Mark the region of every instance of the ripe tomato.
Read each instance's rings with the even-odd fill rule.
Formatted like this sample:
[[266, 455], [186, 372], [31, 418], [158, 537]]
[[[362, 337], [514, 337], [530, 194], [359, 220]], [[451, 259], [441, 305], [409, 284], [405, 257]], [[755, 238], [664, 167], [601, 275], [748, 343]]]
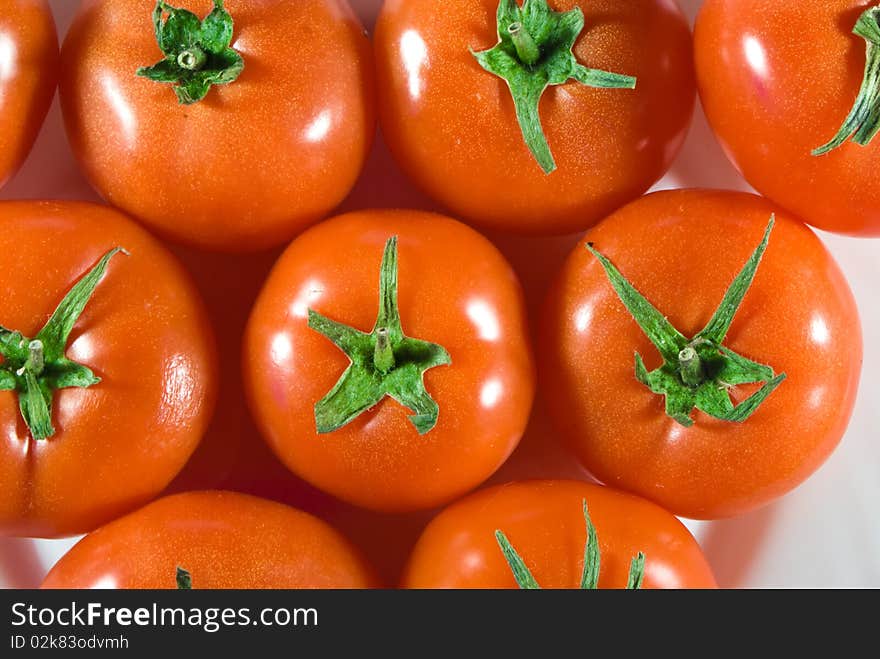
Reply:
[[[133, 214], [163, 236], [195, 246], [226, 251], [254, 250], [282, 243], [332, 210], [346, 195], [357, 178], [371, 143], [375, 125], [371, 53], [362, 27], [345, 0], [228, 0], [224, 5], [235, 22], [230, 58], [240, 57], [244, 67], [237, 80], [211, 86], [203, 100], [190, 104], [179, 104], [170, 86], [136, 75], [139, 68], [153, 65], [163, 57], [151, 22], [152, 0], [93, 0], [83, 4], [64, 42], [61, 97], [70, 144], [91, 183], [109, 202]], [[179, 0], [173, 3], [204, 17], [213, 7], [211, 0]], [[210, 58], [204, 72], [216, 65]]]
[[46, 0], [8, 0], [0, 5], [0, 188], [17, 172], [31, 150], [51, 104], [57, 81], [59, 55], [57, 34], [51, 11]]
[[[86, 532], [156, 496], [182, 468], [200, 440], [212, 413], [217, 377], [212, 334], [202, 304], [187, 274], [170, 254], [140, 227], [112, 210], [90, 204], [50, 202], [3, 202], [0, 206], [0, 262], [3, 274], [0, 283], [0, 380], [0, 481], [4, 485], [0, 503], [0, 534], [54, 537]], [[70, 340], [55, 341], [51, 331], [38, 333], [56, 308], [62, 308], [93, 266], [115, 246], [129, 252], [111, 257], [81, 315], [67, 315]], [[41, 408], [37, 391], [51, 396]], [[29, 413], [30, 427], [24, 420], [20, 405]], [[41, 389], [27, 385], [32, 375]]]
[[644, 588], [714, 588], [716, 584], [710, 568], [694, 538], [674, 516], [648, 501], [604, 487], [575, 481], [529, 481], [496, 486], [475, 493], [444, 510], [428, 525], [415, 547], [403, 577], [403, 586], [409, 588], [515, 588], [518, 582], [500, 547], [496, 531], [502, 532], [542, 588], [579, 588], [584, 568], [587, 531], [583, 506], [586, 501], [600, 549], [599, 588], [622, 588], [626, 586], [632, 558], [640, 552], [644, 555]]
[[464, 225], [438, 215], [406, 211], [368, 211], [339, 216], [304, 233], [283, 254], [256, 302], [245, 336], [244, 371], [250, 406], [269, 444], [290, 469], [319, 488], [355, 505], [386, 512], [400, 512], [436, 506], [464, 493], [488, 478], [508, 458], [524, 431], [534, 394], [534, 380], [521, 289], [511, 268], [489, 241]]
[[755, 189], [821, 229], [854, 235], [880, 236], [880, 190], [874, 174], [880, 166], [880, 142], [874, 141], [868, 147], [847, 143], [824, 155], [811, 154], [835, 136], [856, 101], [865, 70], [865, 41], [851, 32], [862, 11], [877, 4], [868, 0], [806, 0], [788, 3], [771, 0], [706, 0], [697, 19], [695, 45], [700, 94], [708, 119], [732, 161]]
[[88, 535], [70, 550], [54, 567], [44, 581], [43, 588], [85, 589], [90, 588], [147, 589], [175, 589], [178, 567], [190, 574], [192, 589], [366, 588], [375, 585], [373, 573], [355, 548], [338, 532], [320, 519], [284, 505], [245, 495], [228, 492], [193, 492], [163, 498]]
[[[378, 21], [375, 38], [382, 130], [390, 149], [405, 170], [422, 189], [457, 214], [484, 227], [530, 233], [561, 233], [582, 230], [616, 208], [642, 194], [667, 170], [683, 141], [692, 114], [695, 92], [689, 25], [673, 0], [590, 0], [552, 0], [551, 8], [561, 11], [582, 8], [587, 26], [574, 44], [573, 54], [581, 65], [637, 78], [636, 89], [594, 89], [572, 80], [546, 90], [540, 104], [540, 121], [557, 169], [547, 176], [524, 142], [511, 93], [505, 81], [483, 69], [472, 52], [485, 51], [499, 42], [498, 0], [448, 0], [439, 12], [435, 0], [386, 0]], [[543, 68], [570, 56], [567, 44], [542, 44], [539, 61], [515, 75], [542, 75]], [[533, 10], [545, 1], [527, 0]]]
[[[846, 280], [818, 238], [798, 220], [779, 212], [763, 259], [727, 334], [719, 341], [703, 331], [729, 287], [754, 251], [776, 206], [754, 195], [711, 191], [677, 191], [652, 194], [616, 212], [586, 236], [656, 309], [657, 326], [668, 321], [686, 340], [672, 348], [672, 358], [682, 364], [646, 373], [664, 362], [617, 295], [599, 261], [582, 244], [575, 249], [550, 292], [542, 330], [542, 389], [558, 430], [589, 471], [604, 483], [645, 496], [676, 514], [694, 518], [714, 518], [735, 515], [761, 505], [791, 490], [820, 466], [840, 441], [852, 412], [861, 368], [862, 342], [856, 306]], [[733, 420], [721, 420], [690, 408], [719, 412], [732, 401], [746, 406], [720, 414]], [[638, 381], [633, 363], [634, 351], [644, 359], [645, 370]], [[696, 380], [686, 379], [685, 358], [698, 371]], [[651, 392], [668, 390], [667, 405], [674, 419], [664, 412], [664, 396]], [[747, 384], [765, 382], [763, 389]]]

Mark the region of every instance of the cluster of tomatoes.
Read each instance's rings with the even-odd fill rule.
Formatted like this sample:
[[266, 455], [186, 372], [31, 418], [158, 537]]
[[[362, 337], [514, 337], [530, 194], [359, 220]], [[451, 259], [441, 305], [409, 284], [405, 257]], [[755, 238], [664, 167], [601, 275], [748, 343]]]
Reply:
[[[362, 527], [444, 507], [422, 532], [402, 573], [406, 587], [713, 587], [714, 578], [693, 537], [673, 515], [707, 519], [736, 515], [766, 504], [804, 481], [833, 451], [850, 421], [863, 349], [856, 305], [839, 267], [806, 224], [853, 235], [880, 235], [880, 187], [873, 182], [880, 146], [870, 144], [880, 121], [880, 11], [858, 0], [782, 3], [765, 0], [706, 0], [693, 38], [684, 16], [670, 0], [444, 0], [386, 0], [371, 44], [346, 0], [95, 0], [82, 4], [60, 51], [46, 0], [10, 0], [0, 10], [0, 180], [7, 181], [27, 156], [58, 85], [69, 142], [84, 174], [109, 205], [45, 201], [0, 203], [0, 534], [49, 538], [88, 533], [49, 573], [49, 587], [363, 587], [387, 585], [350, 541], [312, 513], [345, 502]], [[747, 180], [766, 196], [689, 189], [642, 196], [670, 167], [688, 130], [697, 88], [714, 130]], [[370, 149], [377, 116], [390, 151], [409, 177], [452, 216], [404, 210], [363, 210], [324, 220], [355, 186]], [[480, 230], [540, 235], [588, 231], [563, 266], [538, 313], [528, 313], [516, 272]], [[564, 443], [566, 457], [605, 485], [559, 479], [510, 483], [471, 493], [507, 462], [527, 428], [536, 394], [554, 424], [541, 441]], [[244, 400], [272, 456], [250, 441]], [[308, 513], [254, 495], [301, 502]]]

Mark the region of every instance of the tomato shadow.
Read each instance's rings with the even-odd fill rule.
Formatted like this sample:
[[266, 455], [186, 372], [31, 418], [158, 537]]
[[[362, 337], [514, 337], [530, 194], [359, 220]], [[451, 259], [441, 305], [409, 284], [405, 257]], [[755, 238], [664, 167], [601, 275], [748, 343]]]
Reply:
[[778, 506], [769, 505], [747, 514], [730, 519], [714, 521], [705, 525], [705, 529], [700, 538], [700, 544], [713, 569], [719, 588], [745, 588], [750, 582], [749, 577], [752, 567], [761, 559], [761, 548], [776, 517]]
[[39, 586], [44, 576], [45, 570], [32, 540], [21, 538], [0, 538], [0, 583], [3, 587], [13, 589], [32, 589]]

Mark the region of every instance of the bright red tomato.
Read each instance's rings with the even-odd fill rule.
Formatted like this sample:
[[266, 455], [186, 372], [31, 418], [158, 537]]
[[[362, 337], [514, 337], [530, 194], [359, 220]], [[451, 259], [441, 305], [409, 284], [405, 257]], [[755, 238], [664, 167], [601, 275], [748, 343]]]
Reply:
[[[652, 194], [611, 215], [585, 237], [654, 307], [654, 335], [665, 337], [662, 352], [650, 341], [620, 299], [598, 259], [582, 244], [575, 249], [553, 287], [543, 316], [541, 375], [546, 402], [562, 437], [592, 474], [604, 483], [653, 499], [673, 513], [694, 518], [716, 518], [744, 513], [786, 493], [812, 474], [833, 451], [845, 431], [854, 405], [861, 367], [862, 341], [856, 305], [845, 278], [818, 238], [802, 223], [761, 198], [741, 193], [685, 190]], [[733, 309], [732, 325], [715, 315], [723, 296], [755, 253], [774, 211], [777, 218], [755, 277], [738, 310]], [[634, 352], [645, 361], [642, 374], [634, 365]]]
[[376, 585], [372, 569], [367, 565], [356, 548], [334, 529], [320, 519], [284, 505], [240, 494], [225, 492], [195, 492], [166, 497], [109, 524], [85, 537], [56, 564], [43, 583], [43, 588], [85, 589], [91, 588], [146, 589], [173, 589], [178, 587], [178, 568], [187, 571], [193, 589], [367, 588]]
[[[880, 166], [880, 140], [864, 146], [849, 142], [821, 156], [812, 153], [830, 141], [838, 132], [856, 102], [866, 69], [866, 40], [851, 33], [861, 13], [878, 3], [867, 0], [706, 0], [697, 19], [695, 45], [700, 94], [709, 121], [734, 164], [757, 190], [821, 229], [853, 235], [880, 236], [880, 189], [875, 174]], [[880, 59], [880, 31], [872, 51], [875, 88], [880, 82], [877, 64]], [[865, 113], [880, 113], [880, 101], [865, 105]], [[857, 131], [854, 125], [846, 137]]]
[[[380, 93], [380, 112], [383, 135], [401, 166], [420, 187], [455, 213], [483, 227], [529, 233], [565, 233], [584, 229], [616, 208], [642, 194], [666, 171], [682, 144], [692, 113], [695, 90], [689, 25], [673, 0], [553, 0], [549, 6], [558, 11], [583, 11], [584, 31], [534, 25], [508, 0], [512, 21], [497, 22], [499, 0], [446, 0], [440, 12], [436, 0], [386, 0], [377, 24], [375, 46]], [[508, 84], [483, 68], [473, 53], [489, 50], [499, 42], [499, 27], [512, 54], [508, 28], [515, 24], [539, 34], [567, 35], [564, 43], [539, 39], [539, 58], [533, 66], [509, 59], [529, 102], [522, 102], [529, 126], [541, 125], [556, 170], [546, 175], [526, 144]], [[594, 89], [569, 78], [572, 42], [574, 56], [580, 65], [636, 78], [636, 89]], [[569, 81], [546, 89], [538, 106], [535, 96], [552, 73]], [[537, 14], [543, 15], [544, 0], [528, 0]]]
[[57, 34], [51, 11], [46, 0], [6, 0], [0, 7], [0, 188], [19, 169], [33, 146], [50, 106], [57, 82], [59, 56]]
[[439, 514], [427, 527], [416, 545], [403, 578], [403, 586], [409, 588], [476, 588], [493, 589], [518, 587], [513, 572], [501, 548], [495, 531], [501, 531], [525, 564], [540, 587], [574, 589], [581, 585], [588, 534], [583, 507], [585, 501], [598, 539], [600, 558], [598, 586], [602, 588], [623, 588], [627, 586], [632, 558], [641, 552], [644, 556], [643, 588], [714, 588], [716, 584], [710, 568], [694, 538], [674, 516], [648, 501], [603, 487], [574, 481], [533, 481], [501, 485], [480, 491], [454, 504]]
[[346, 501], [374, 510], [401, 512], [442, 504], [482, 483], [505, 461], [520, 439], [528, 419], [534, 391], [534, 378], [521, 290], [511, 267], [488, 241], [468, 227], [442, 216], [412, 211], [368, 211], [339, 216], [302, 234], [280, 258], [256, 303], [245, 337], [244, 369], [250, 406], [270, 445], [290, 469], [314, 485]]
[[[88, 0], [81, 8], [64, 42], [61, 99], [71, 146], [91, 183], [105, 199], [134, 215], [165, 237], [199, 247], [228, 251], [254, 250], [282, 243], [332, 210], [345, 197], [358, 176], [371, 143], [375, 127], [371, 53], [362, 27], [345, 0], [229, 0], [224, 4], [234, 22], [231, 45], [220, 55], [209, 54], [202, 69], [186, 74], [196, 87], [167, 85], [135, 74], [137, 70], [163, 60], [150, 15], [157, 4], [151, 0]], [[150, 70], [153, 77], [170, 80], [176, 61], [195, 67], [209, 45], [196, 20], [186, 47], [166, 44], [171, 62]], [[190, 104], [179, 104], [173, 89], [187, 102], [201, 91], [199, 77], [223, 74], [233, 81], [210, 86], [204, 99]], [[211, 0], [178, 0], [170, 4], [188, 9], [200, 18], [212, 12]]]
[[[0, 452], [0, 535], [55, 537], [86, 532], [141, 505], [158, 494], [182, 468], [197, 445], [211, 417], [216, 392], [217, 368], [212, 332], [201, 301], [189, 277], [172, 255], [144, 230], [114, 210], [90, 204], [62, 202], [2, 202], [0, 206], [0, 345]], [[128, 251], [110, 258], [80, 313], [66, 303], [108, 252], [118, 246]], [[21, 411], [27, 409], [29, 424]]]

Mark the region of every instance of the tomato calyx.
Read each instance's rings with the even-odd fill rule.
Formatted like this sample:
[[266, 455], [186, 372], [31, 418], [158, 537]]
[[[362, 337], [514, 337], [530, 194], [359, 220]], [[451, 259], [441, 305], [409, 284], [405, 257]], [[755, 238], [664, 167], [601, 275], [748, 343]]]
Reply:
[[[667, 415], [683, 426], [690, 427], [694, 422], [690, 415], [695, 407], [714, 418], [731, 422], [745, 422], [785, 379], [787, 374], [776, 375], [771, 367], [748, 359], [722, 345], [734, 318], [752, 283], [768, 243], [776, 218], [772, 215], [762, 241], [726, 292], [719, 306], [706, 326], [690, 341], [676, 329], [659, 310], [640, 294], [609, 260], [588, 243], [587, 248], [599, 261], [618, 296], [648, 338], [661, 354], [665, 364], [649, 373], [640, 354], [635, 353], [635, 371], [637, 379], [654, 393], [665, 395]], [[763, 383], [760, 389], [735, 407], [728, 391], [737, 385]]]
[[545, 0], [524, 0], [521, 9], [515, 0], [500, 0], [497, 15], [498, 44], [489, 50], [471, 53], [485, 70], [505, 80], [512, 95], [519, 124], [526, 144], [545, 174], [551, 174], [557, 167], [544, 133], [539, 114], [540, 101], [548, 86], [565, 84], [572, 79], [588, 87], [634, 89], [637, 81], [634, 77], [583, 67], [571, 51], [584, 28], [585, 18], [579, 6], [567, 12], [553, 12]]
[[812, 151], [813, 156], [824, 155], [838, 148], [850, 140], [862, 146], [868, 146], [880, 130], [880, 6], [867, 9], [861, 14], [854, 27], [853, 33], [865, 39], [867, 45], [865, 70], [860, 90], [852, 108], [835, 137], [824, 145]]
[[33, 438], [38, 441], [49, 439], [56, 433], [51, 420], [51, 410], [54, 390], [66, 388], [88, 388], [102, 381], [88, 367], [68, 359], [64, 355], [69, 335], [107, 269], [110, 260], [118, 253], [128, 253], [120, 247], [107, 252], [90, 271], [77, 282], [57, 307], [46, 324], [32, 340], [19, 333], [0, 326], [0, 355], [4, 359], [0, 366], [0, 390], [17, 392], [22, 416]]
[[189, 590], [193, 589], [192, 577], [190, 572], [179, 566], [176, 569], [176, 580], [177, 590]]
[[451, 359], [447, 351], [440, 345], [408, 337], [403, 333], [398, 305], [398, 258], [397, 237], [392, 237], [386, 242], [380, 272], [380, 300], [378, 316], [373, 330], [369, 334], [331, 320], [309, 308], [309, 326], [330, 340], [348, 356], [351, 363], [333, 388], [314, 408], [318, 434], [330, 433], [346, 425], [381, 401], [385, 396], [389, 396], [415, 413], [408, 418], [420, 434], [424, 435], [435, 427], [439, 414], [439, 407], [424, 386], [424, 373], [434, 367], [451, 364]]
[[[601, 561], [601, 554], [598, 542], [597, 532], [589, 514], [587, 503], [584, 498], [583, 503], [583, 511], [587, 532], [587, 540], [585, 545], [584, 560], [580, 584], [580, 590], [594, 590], [598, 589]], [[495, 537], [520, 589], [542, 589], [538, 583], [524, 561], [501, 530], [496, 530]], [[631, 561], [627, 589], [632, 590], [642, 589], [645, 566], [645, 555], [639, 551]]]
[[138, 68], [137, 75], [161, 83], [172, 83], [180, 104], [189, 105], [202, 100], [208, 93], [212, 85], [227, 84], [236, 80], [244, 69], [244, 62], [240, 54], [231, 47], [234, 25], [232, 17], [225, 9], [222, 0], [213, 0], [214, 8], [202, 22], [196, 15], [186, 10], [173, 7], [159, 0], [153, 13], [153, 19], [158, 45], [166, 57], [152, 66]]

